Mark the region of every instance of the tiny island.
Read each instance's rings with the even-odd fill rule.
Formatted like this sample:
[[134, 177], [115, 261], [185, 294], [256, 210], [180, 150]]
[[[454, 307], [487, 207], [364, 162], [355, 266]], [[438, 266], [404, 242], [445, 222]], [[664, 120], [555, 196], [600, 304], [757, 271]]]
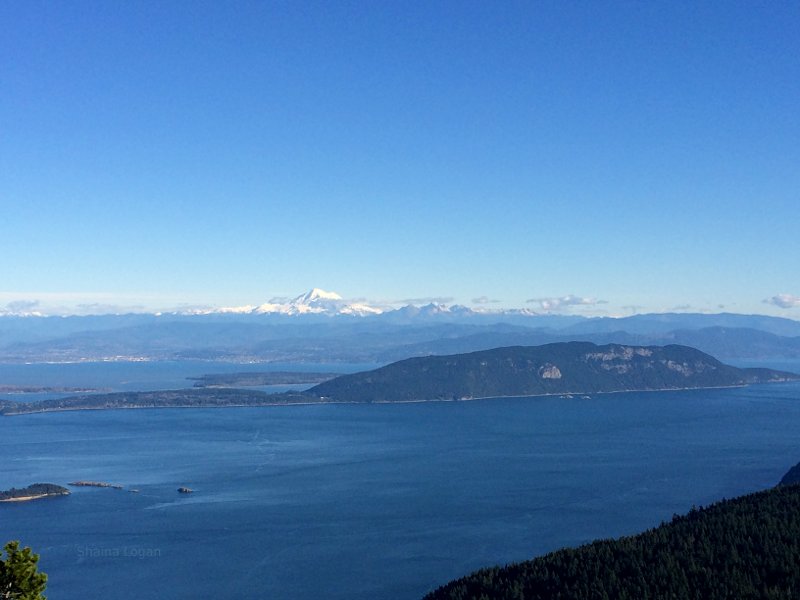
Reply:
[[122, 485], [107, 483], [108, 482], [85, 481], [75, 481], [67, 484], [74, 487], [95, 487], [102, 488], [123, 489]]
[[64, 487], [49, 483], [35, 483], [23, 488], [13, 488], [4, 491], [0, 491], [0, 502], [24, 502], [49, 497], [70, 495], [70, 491]]

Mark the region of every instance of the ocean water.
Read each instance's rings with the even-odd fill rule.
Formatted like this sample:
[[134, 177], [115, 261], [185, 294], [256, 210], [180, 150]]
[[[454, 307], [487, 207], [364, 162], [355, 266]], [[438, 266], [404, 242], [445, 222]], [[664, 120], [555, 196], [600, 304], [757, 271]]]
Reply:
[[[719, 390], [595, 395], [591, 399], [525, 398], [439, 403], [67, 412], [0, 418], [0, 489], [42, 481], [62, 484], [82, 478], [123, 484], [127, 490], [78, 488], [69, 497], [0, 505], [0, 540], [19, 539], [41, 554], [41, 567], [49, 576], [48, 597], [52, 600], [91, 598], [145, 599], [149, 598], [412, 599], [478, 567], [514, 561], [599, 538], [635, 533], [694, 506], [770, 487], [800, 458], [800, 384], [788, 383]], [[192, 495], [177, 494], [179, 485], [195, 489]]]

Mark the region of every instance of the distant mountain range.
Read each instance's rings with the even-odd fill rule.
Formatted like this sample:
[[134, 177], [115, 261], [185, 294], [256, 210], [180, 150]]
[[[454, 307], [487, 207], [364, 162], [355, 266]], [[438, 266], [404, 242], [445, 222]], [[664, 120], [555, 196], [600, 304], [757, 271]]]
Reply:
[[189, 314], [241, 314], [264, 315], [273, 314], [291, 316], [305, 315], [348, 316], [364, 316], [382, 314], [384, 309], [363, 303], [348, 303], [339, 294], [316, 288], [312, 290], [293, 299], [274, 299], [266, 303], [256, 306], [249, 305], [245, 306], [211, 309], [197, 309], [188, 311]]
[[[641, 345], [655, 345], [676, 344], [694, 347], [713, 355], [728, 359], [764, 359], [773, 358], [800, 359], [800, 337], [786, 337], [755, 329], [712, 326], [698, 329], [683, 329], [634, 333], [623, 330], [585, 332], [578, 328], [572, 327], [562, 330], [517, 328], [499, 331], [492, 328], [485, 328], [479, 332], [460, 336], [430, 340], [392, 349], [380, 355], [380, 362], [386, 362], [406, 357], [467, 352], [511, 345], [535, 345], [565, 341], [588, 341], [601, 344], [610, 343]], [[595, 324], [590, 321], [585, 324], [591, 329]]]
[[588, 318], [572, 315], [537, 314], [528, 310], [479, 310], [433, 303], [422, 306], [409, 305], [395, 310], [343, 300], [340, 295], [315, 288], [293, 299], [276, 299], [261, 305], [179, 313], [49, 317], [0, 315], [0, 362], [76, 361], [89, 360], [185, 360], [190, 359], [269, 362], [313, 362], [386, 363], [413, 356], [461, 353], [513, 345], [533, 345], [569, 341], [639, 345], [681, 344], [691, 346], [724, 359], [756, 360], [765, 359], [800, 359], [800, 321], [760, 315], [667, 313], [638, 315], [622, 318]]

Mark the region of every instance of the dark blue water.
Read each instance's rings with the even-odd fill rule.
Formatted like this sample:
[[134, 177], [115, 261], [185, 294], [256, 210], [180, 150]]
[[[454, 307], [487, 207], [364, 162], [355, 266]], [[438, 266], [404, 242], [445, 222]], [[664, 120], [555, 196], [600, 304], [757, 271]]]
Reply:
[[[0, 507], [0, 540], [19, 539], [42, 554], [41, 567], [51, 576], [47, 595], [52, 600], [113, 597], [120, 599], [167, 598], [388, 599], [417, 598], [436, 586], [481, 566], [523, 559], [567, 545], [641, 531], [692, 507], [772, 486], [800, 457], [800, 384], [777, 384], [740, 389], [600, 395], [590, 400], [543, 398], [367, 406], [349, 405], [214, 409], [176, 409], [56, 413], [0, 418], [0, 489], [41, 481], [63, 484], [78, 478], [109, 481], [140, 489], [139, 493], [107, 489], [76, 489], [71, 496]], [[193, 495], [178, 495], [178, 485], [196, 489]]]

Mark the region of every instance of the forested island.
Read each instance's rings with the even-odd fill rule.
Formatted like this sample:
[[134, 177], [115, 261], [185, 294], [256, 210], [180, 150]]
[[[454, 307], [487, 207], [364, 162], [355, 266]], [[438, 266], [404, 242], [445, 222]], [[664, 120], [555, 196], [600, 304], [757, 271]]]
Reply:
[[783, 485], [766, 491], [722, 502], [675, 518], [670, 522], [635, 536], [599, 541], [574, 549], [565, 549], [528, 561], [501, 567], [487, 568], [450, 583], [426, 596], [426, 600], [455, 600], [478, 599], [507, 600], [582, 600], [590, 598], [624, 600], [655, 598], [726, 600], [733, 598], [764, 598], [789, 600], [797, 598], [800, 582], [800, 485]]
[[24, 488], [13, 488], [4, 491], [0, 491], [0, 502], [17, 502], [28, 501], [48, 497], [69, 495], [70, 491], [64, 487], [49, 483], [35, 483]]
[[193, 387], [210, 387], [215, 388], [226, 387], [246, 387], [276, 385], [307, 385], [320, 383], [334, 378], [338, 375], [334, 373], [272, 371], [274, 372], [246, 372], [215, 374], [207, 374], [197, 377], [189, 377], [188, 379], [195, 382]]
[[260, 391], [223, 387], [84, 395], [33, 402], [0, 402], [0, 414], [9, 415], [68, 410], [136, 408], [261, 406], [318, 403], [366, 403], [438, 400], [462, 400], [511, 396], [561, 395], [731, 387], [751, 384], [800, 380], [800, 375], [766, 369], [742, 369], [727, 365], [696, 349], [678, 345], [641, 347], [612, 344], [601, 346], [586, 342], [569, 342], [530, 347], [512, 347], [448, 356], [429, 356], [404, 360], [371, 371], [339, 376], [306, 390], [272, 394]]
[[341, 376], [309, 389], [307, 394], [338, 401], [365, 402], [381, 402], [427, 400], [453, 400], [510, 396], [531, 396], [553, 394], [584, 394], [613, 392], [725, 387], [800, 379], [800, 375], [764, 369], [742, 369], [724, 364], [711, 356], [693, 348], [676, 345], [643, 347], [612, 344], [600, 346], [587, 342], [567, 342], [528, 347], [511, 347], [447, 356], [429, 356], [403, 360], [372, 371]]

